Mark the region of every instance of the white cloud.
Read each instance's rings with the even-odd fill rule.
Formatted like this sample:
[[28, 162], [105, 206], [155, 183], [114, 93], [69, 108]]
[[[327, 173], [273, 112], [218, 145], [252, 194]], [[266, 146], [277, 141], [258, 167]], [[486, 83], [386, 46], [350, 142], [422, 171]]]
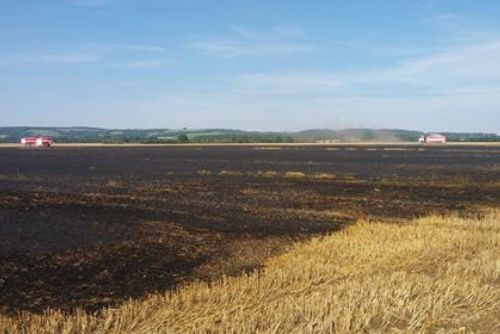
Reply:
[[254, 39], [259, 37], [258, 33], [252, 30], [243, 28], [238, 26], [231, 25], [229, 28], [231, 31], [244, 38], [249, 39]]
[[238, 77], [234, 83], [239, 90], [247, 93], [256, 94], [281, 94], [300, 95], [323, 94], [345, 89], [347, 85], [340, 77], [334, 74], [321, 73], [284, 72], [286, 73], [263, 73], [245, 74]]
[[286, 26], [279, 26], [272, 28], [272, 32], [277, 35], [284, 36], [291, 38], [302, 39], [307, 37], [306, 33], [305, 32], [302, 28], [297, 26], [288, 25]]
[[[468, 85], [477, 81], [494, 80], [500, 80], [500, 40], [495, 40], [490, 42], [474, 44], [460, 47], [454, 47], [448, 50], [417, 58], [411, 59], [393, 67], [375, 71], [367, 74], [366, 81], [378, 82], [391, 81], [397, 83], [421, 83], [432, 86], [437, 84], [458, 85]], [[352, 78], [353, 81], [363, 81], [362, 75], [358, 74]]]
[[9, 65], [33, 63], [58, 64], [68, 64], [89, 63], [96, 62], [100, 60], [100, 56], [96, 54], [84, 52], [62, 52], [60, 53], [34, 53], [12, 54], [8, 54], [0, 55], [0, 65], [9, 66]]
[[365, 71], [335, 72], [322, 71], [318, 72], [287, 72], [251, 73], [242, 75], [235, 81], [235, 85], [247, 91], [258, 91], [285, 94], [317, 94], [321, 95], [326, 93], [362, 95], [368, 91], [372, 94], [393, 92], [399, 96], [403, 90], [409, 94], [436, 93], [444, 93], [458, 89], [469, 91], [468, 87], [473, 87], [476, 92], [480, 86], [485, 90], [492, 86], [496, 89], [500, 84], [500, 39], [485, 43], [481, 43], [458, 47], [452, 47], [445, 51], [435, 52], [431, 54], [413, 58], [390, 66]]
[[187, 44], [187, 47], [191, 49], [213, 57], [224, 59], [248, 56], [275, 56], [298, 53], [309, 52], [315, 49], [314, 46], [304, 41], [305, 37], [305, 33], [298, 27], [276, 27], [265, 33], [250, 30], [235, 26], [231, 26], [230, 29], [234, 36], [214, 37], [204, 37]]
[[120, 68], [154, 68], [159, 67], [171, 62], [172, 60], [169, 58], [160, 58], [156, 59], [150, 59], [131, 61], [118, 62], [110, 64], [111, 67]]
[[226, 39], [213, 39], [191, 43], [190, 46], [193, 49], [208, 55], [224, 59], [245, 56], [272, 56], [309, 51], [310, 47], [296, 43], [284, 42], [273, 43], [269, 42], [262, 42], [252, 43], [235, 41]]
[[116, 43], [96, 43], [92, 44], [89, 44], [84, 47], [95, 50], [102, 53], [113, 53], [126, 52], [149, 53], [166, 53], [169, 51], [165, 47], [157, 45], [138, 44]]
[[52, 64], [56, 65], [71, 64], [97, 63], [108, 64], [113, 67], [120, 63], [124, 67], [149, 67], [162, 65], [167, 63], [170, 58], [166, 56], [168, 50], [161, 46], [155, 45], [108, 43], [94, 43], [84, 45], [65, 51], [37, 52], [31, 52], [0, 55], [0, 65], [6, 66], [20, 64]]

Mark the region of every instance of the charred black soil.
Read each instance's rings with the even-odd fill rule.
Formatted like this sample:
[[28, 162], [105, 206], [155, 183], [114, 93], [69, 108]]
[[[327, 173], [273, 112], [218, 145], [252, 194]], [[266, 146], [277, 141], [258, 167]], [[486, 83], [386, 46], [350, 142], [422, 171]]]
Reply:
[[267, 257], [282, 251], [293, 241], [336, 230], [357, 219], [382, 219], [400, 222], [430, 213], [469, 212], [484, 206], [497, 206], [500, 202], [500, 147], [476, 146], [240, 146], [188, 146], [184, 147], [98, 147], [35, 149], [0, 148], [0, 312], [26, 310], [39, 312], [48, 307], [70, 310], [79, 307], [92, 310], [157, 291], [165, 291], [181, 283], [194, 279], [210, 279], [225, 273], [230, 275], [260, 267]]

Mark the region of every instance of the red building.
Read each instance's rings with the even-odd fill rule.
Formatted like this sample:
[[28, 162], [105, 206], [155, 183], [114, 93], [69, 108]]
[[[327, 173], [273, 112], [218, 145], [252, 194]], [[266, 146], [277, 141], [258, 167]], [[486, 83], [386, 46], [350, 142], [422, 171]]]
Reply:
[[446, 143], [446, 137], [440, 134], [425, 134], [420, 137], [419, 140], [420, 143], [442, 143], [442, 144]]

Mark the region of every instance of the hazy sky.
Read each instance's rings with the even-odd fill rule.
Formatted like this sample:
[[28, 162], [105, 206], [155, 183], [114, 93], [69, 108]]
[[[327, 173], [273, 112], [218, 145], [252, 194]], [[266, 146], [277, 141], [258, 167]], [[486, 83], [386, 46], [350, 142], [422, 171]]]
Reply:
[[219, 127], [261, 130], [293, 130], [318, 127], [327, 128], [357, 127], [400, 128], [434, 131], [486, 131], [500, 133], [500, 0], [365, 0], [367, 1], [219, 0], [0, 0], [0, 126], [27, 125], [81, 125], [120, 128], [180, 127], [199, 128]]

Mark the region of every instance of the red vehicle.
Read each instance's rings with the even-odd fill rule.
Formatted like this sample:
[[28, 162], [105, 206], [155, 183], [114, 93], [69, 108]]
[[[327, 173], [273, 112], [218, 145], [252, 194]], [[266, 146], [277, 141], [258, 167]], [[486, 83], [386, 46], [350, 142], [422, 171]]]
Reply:
[[25, 145], [25, 147], [48, 147], [53, 146], [54, 142], [52, 138], [48, 136], [35, 136], [33, 137], [25, 137], [21, 138], [21, 144]]

